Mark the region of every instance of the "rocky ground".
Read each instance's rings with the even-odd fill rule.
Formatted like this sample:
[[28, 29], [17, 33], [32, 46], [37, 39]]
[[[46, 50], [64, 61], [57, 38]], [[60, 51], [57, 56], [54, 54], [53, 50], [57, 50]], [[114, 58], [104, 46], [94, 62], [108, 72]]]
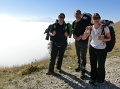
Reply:
[[[54, 75], [47, 76], [45, 73], [47, 72], [47, 68], [43, 69], [42, 71], [36, 72], [32, 74], [24, 76], [18, 77], [15, 78], [9, 81], [3, 81], [5, 82], [4, 86], [0, 88], [1, 89], [120, 89], [120, 57], [114, 57], [107, 59], [106, 64], [106, 80], [104, 85], [102, 85], [98, 88], [97, 88], [93, 86], [88, 83], [89, 81], [89, 76], [90, 66], [88, 62], [87, 67], [87, 69], [86, 78], [82, 79], [80, 78], [80, 74], [79, 72], [75, 72], [74, 70], [76, 66], [74, 62], [72, 64], [71, 60], [73, 59], [70, 59], [70, 61], [66, 61], [63, 63], [63, 67], [61, 68], [65, 71], [63, 73], [59, 74], [55, 68], [55, 70], [56, 74]], [[64, 65], [68, 65], [66, 64], [70, 62], [71, 62], [71, 65], [65, 66]]]

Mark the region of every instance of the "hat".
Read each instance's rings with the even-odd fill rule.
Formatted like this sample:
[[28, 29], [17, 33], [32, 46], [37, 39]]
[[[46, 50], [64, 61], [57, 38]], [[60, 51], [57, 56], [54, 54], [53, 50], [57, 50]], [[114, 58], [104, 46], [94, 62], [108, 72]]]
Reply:
[[65, 20], [65, 14], [63, 13], [61, 13], [57, 16], [59, 17], [63, 17]]

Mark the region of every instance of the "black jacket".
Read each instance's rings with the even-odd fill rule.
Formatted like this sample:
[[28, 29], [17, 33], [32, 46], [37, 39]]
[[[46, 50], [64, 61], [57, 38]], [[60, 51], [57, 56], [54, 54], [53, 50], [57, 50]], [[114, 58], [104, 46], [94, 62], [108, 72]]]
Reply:
[[[56, 42], [62, 42], [67, 41], [67, 36], [66, 38], [65, 33], [66, 31], [69, 35], [69, 31], [68, 26], [66, 30], [65, 28], [66, 24], [65, 23], [62, 25], [58, 24], [60, 23], [56, 23], [54, 24], [53, 24], [52, 28], [51, 28], [50, 32], [53, 33], [53, 31], [56, 31], [56, 35], [53, 37], [53, 41]], [[57, 27], [55, 28], [54, 29], [54, 25]]]

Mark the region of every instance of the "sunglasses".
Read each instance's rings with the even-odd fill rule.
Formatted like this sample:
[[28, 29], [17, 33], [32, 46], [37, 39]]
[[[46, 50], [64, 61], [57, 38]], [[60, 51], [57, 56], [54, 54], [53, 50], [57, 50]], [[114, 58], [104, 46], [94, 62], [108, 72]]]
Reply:
[[64, 19], [64, 17], [63, 16], [59, 16], [59, 18]]
[[98, 17], [93, 17], [94, 20], [100, 20], [102, 18]]

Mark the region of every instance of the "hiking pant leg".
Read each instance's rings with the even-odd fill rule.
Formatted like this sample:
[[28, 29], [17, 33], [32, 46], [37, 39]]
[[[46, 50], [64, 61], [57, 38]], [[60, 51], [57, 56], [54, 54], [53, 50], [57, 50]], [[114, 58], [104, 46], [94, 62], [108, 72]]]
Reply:
[[86, 64], [86, 60], [87, 48], [88, 44], [86, 42], [82, 42], [80, 43], [81, 49], [80, 55], [81, 59], [80, 57], [82, 66], [85, 70]]
[[100, 49], [102, 50], [97, 50], [97, 54], [98, 62], [98, 73], [97, 80], [99, 83], [103, 83], [105, 79], [105, 64], [107, 53], [106, 49]]
[[63, 59], [65, 50], [66, 50], [67, 44], [67, 42], [65, 45], [59, 48], [58, 57], [57, 65], [57, 69], [61, 69]]
[[51, 56], [49, 67], [49, 72], [54, 72], [54, 67], [56, 59], [58, 52], [58, 48], [53, 41], [52, 45]]
[[78, 58], [78, 66], [80, 69], [81, 65], [80, 54], [81, 49], [80, 45], [78, 41], [75, 41], [76, 53], [76, 54]]
[[96, 49], [95, 49], [91, 46], [90, 45], [89, 51], [90, 57], [90, 61], [91, 71], [90, 78], [95, 81], [97, 80], [97, 58]]

